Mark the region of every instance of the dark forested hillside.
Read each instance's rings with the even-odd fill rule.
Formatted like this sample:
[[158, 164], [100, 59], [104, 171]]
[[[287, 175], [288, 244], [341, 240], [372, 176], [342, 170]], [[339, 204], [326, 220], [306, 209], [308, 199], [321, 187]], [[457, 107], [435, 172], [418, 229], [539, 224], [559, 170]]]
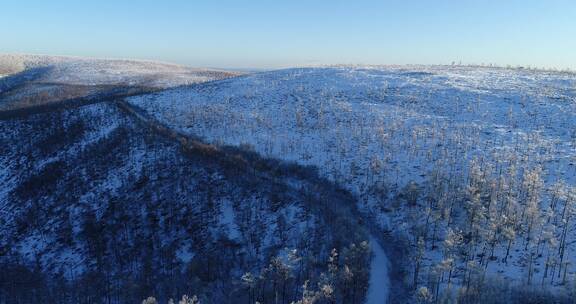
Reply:
[[313, 169], [293, 166], [260, 158], [254, 153], [232, 149], [184, 149], [182, 143], [160, 134], [111, 103], [101, 103], [74, 109], [56, 111], [0, 121], [0, 303], [136, 303], [151, 295], [163, 301], [186, 294], [196, 295], [205, 303], [287, 303], [307, 298], [330, 302], [359, 303], [366, 293], [370, 252], [367, 242], [368, 236], [354, 214], [354, 203], [350, 195], [318, 177]]

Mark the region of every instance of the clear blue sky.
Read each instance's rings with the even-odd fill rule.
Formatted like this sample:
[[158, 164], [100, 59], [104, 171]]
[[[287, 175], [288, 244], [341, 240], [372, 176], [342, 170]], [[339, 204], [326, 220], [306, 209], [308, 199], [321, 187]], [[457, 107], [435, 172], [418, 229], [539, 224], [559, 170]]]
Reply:
[[196, 66], [225, 67], [276, 67], [307, 64], [351, 63], [387, 64], [425, 63], [440, 64], [461, 61], [465, 63], [488, 63], [576, 68], [576, 0], [295, 0], [166, 0], [162, 1], [134, 0], [62, 1], [0, 0], [0, 53], [29, 53], [108, 57], [125, 57], [167, 61]]

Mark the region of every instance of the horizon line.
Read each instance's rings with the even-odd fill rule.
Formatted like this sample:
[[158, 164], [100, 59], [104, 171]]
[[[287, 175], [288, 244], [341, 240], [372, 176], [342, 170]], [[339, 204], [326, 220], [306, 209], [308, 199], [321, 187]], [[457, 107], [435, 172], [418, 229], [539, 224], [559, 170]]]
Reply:
[[167, 60], [136, 57], [121, 57], [91, 56], [41, 53], [11, 52], [0, 52], [0, 56], [30, 56], [79, 59], [90, 60], [115, 61], [129, 61], [169, 65], [197, 69], [233, 70], [238, 71], [269, 71], [293, 68], [318, 67], [403, 67], [418, 66], [422, 67], [427, 66], [431, 67], [435, 66], [470, 67], [495, 68], [512, 69], [516, 70], [521, 69], [535, 71], [548, 71], [576, 73], [576, 68], [568, 67], [561, 68], [556, 66], [541, 66], [530, 64], [512, 64], [484, 63], [453, 61], [449, 63], [349, 63], [313, 63], [307, 64], [279, 65], [255, 66], [245, 65], [223, 66], [199, 65], [194, 65]]

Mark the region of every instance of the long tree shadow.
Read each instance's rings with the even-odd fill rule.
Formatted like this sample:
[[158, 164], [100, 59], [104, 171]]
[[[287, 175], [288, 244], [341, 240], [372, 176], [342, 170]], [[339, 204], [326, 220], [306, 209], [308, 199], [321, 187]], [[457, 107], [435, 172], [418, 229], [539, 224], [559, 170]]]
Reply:
[[39, 67], [27, 69], [21, 72], [4, 77], [0, 79], [0, 103], [4, 96], [11, 91], [16, 89], [30, 82], [39, 80], [53, 69], [52, 67]]

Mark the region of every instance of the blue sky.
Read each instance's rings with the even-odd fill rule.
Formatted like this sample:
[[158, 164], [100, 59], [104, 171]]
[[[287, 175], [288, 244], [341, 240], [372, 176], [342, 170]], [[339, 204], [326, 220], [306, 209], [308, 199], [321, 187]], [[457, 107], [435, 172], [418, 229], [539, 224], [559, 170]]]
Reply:
[[167, 61], [196, 66], [223, 67], [278, 67], [307, 64], [352, 63], [364, 64], [405, 64], [409, 63], [442, 64], [461, 61], [465, 63], [490, 63], [576, 69], [576, 0], [570, 0], [354, 0], [216, 0], [162, 1], [134, 0], [62, 1], [0, 0], [0, 53], [28, 53], [147, 59]]

